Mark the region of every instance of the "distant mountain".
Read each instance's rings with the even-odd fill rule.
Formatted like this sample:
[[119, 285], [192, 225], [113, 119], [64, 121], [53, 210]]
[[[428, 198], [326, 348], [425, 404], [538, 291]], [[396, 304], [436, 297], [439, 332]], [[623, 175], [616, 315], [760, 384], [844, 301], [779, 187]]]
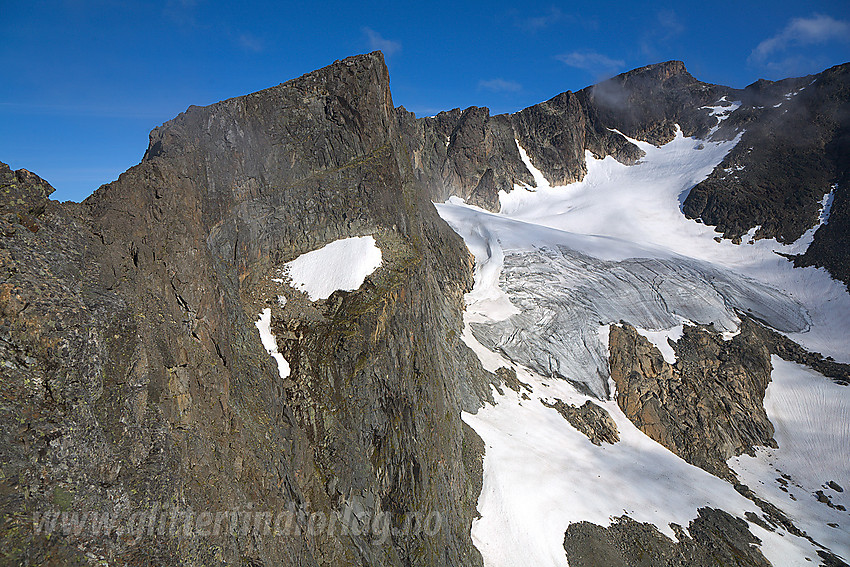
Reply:
[[392, 102], [384, 56], [378, 52], [349, 58], [267, 90], [188, 110], [153, 131], [143, 161], [79, 204], [50, 201], [51, 186], [33, 173], [0, 166], [0, 367], [4, 375], [0, 409], [0, 564], [253, 565], [722, 565], [847, 564], [850, 448], [850, 302], [848, 178], [849, 63], [812, 76], [734, 89], [699, 82], [677, 61], [648, 66], [506, 116], [475, 107], [420, 119]]

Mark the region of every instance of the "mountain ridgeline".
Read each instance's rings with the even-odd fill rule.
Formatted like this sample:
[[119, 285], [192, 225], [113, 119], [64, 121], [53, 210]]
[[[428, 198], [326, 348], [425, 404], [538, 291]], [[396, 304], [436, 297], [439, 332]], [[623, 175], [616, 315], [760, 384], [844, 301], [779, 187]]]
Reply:
[[[536, 183], [521, 159], [517, 142], [553, 186], [581, 180], [587, 171], [585, 152], [634, 165], [644, 154], [629, 138], [664, 144], [681, 131], [688, 136], [741, 140], [714, 172], [683, 199], [682, 212], [734, 240], [759, 225], [757, 236], [791, 242], [817, 223], [821, 200], [832, 190], [830, 221], [819, 228], [808, 251], [793, 262], [821, 267], [850, 285], [850, 64], [804, 78], [755, 83], [742, 90], [701, 83], [675, 61], [637, 69], [576, 93], [568, 92], [513, 114], [491, 116], [486, 108], [456, 109], [423, 119], [393, 105], [384, 58], [379, 52], [349, 58], [267, 90], [188, 110], [153, 131], [143, 161], [81, 203], [51, 201], [49, 184], [30, 172], [0, 167], [0, 354], [4, 391], [0, 401], [0, 563], [5, 564], [272, 565], [481, 565], [470, 531], [482, 485], [483, 441], [460, 417], [490, 400], [490, 384], [499, 382], [462, 341], [464, 296], [473, 286], [474, 259], [459, 236], [438, 215], [432, 203], [456, 196], [495, 212], [499, 207], [498, 192]], [[359, 289], [314, 302], [278, 277], [285, 262], [342, 238], [372, 234], [382, 253], [382, 264]], [[34, 529], [32, 520], [59, 512], [98, 513], [124, 527], [147, 517], [144, 530], [76, 528]], [[191, 532], [159, 519], [226, 512], [249, 518], [250, 526]], [[257, 335], [257, 316], [266, 309], [290, 374], [280, 373]], [[294, 509], [297, 534], [258, 530], [256, 522]], [[772, 429], [759, 421], [757, 440], [744, 436], [741, 446], [770, 441]], [[677, 447], [698, 463], [720, 449]], [[741, 105], [722, 122], [705, 107], [728, 106]], [[760, 408], [765, 384], [760, 374], [753, 403]], [[625, 374], [634, 360], [617, 360]]]
[[[581, 180], [586, 172], [585, 152], [598, 158], [610, 156], [625, 164], [634, 164], [644, 153], [625, 136], [659, 145], [670, 141], [680, 127], [684, 135], [715, 140], [731, 139], [743, 131], [742, 139], [709, 177], [692, 189], [681, 205], [686, 217], [711, 225], [725, 238], [736, 240], [757, 226], [756, 238], [774, 238], [790, 244], [817, 223], [821, 200], [834, 189], [829, 223], [818, 229], [813, 245], [796, 263], [826, 267], [835, 278], [850, 284], [848, 235], [850, 231], [850, 189], [850, 64], [839, 65], [816, 75], [774, 82], [761, 80], [741, 90], [700, 82], [689, 74], [682, 62], [672, 61], [636, 69], [575, 93], [567, 91], [549, 100], [509, 115], [490, 116], [486, 108], [457, 109], [417, 120], [402, 108], [398, 109], [399, 122], [418, 179], [425, 185], [434, 201], [443, 201], [453, 195], [492, 211], [499, 209], [498, 191], [512, 191], [514, 184], [536, 185], [521, 159], [515, 139], [553, 187]], [[721, 122], [709, 107], [725, 106], [732, 110], [741, 105]]]

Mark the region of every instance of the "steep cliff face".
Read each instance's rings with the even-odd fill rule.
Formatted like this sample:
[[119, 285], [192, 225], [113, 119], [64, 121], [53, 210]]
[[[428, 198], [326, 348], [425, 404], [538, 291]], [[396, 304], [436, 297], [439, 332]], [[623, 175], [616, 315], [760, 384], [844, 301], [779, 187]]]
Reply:
[[[411, 172], [407, 152], [396, 131], [387, 71], [380, 53], [347, 59], [279, 86], [203, 108], [194, 107], [154, 131], [143, 162], [78, 206], [31, 201], [30, 215], [44, 205], [37, 232], [7, 228], [3, 242], [3, 359], [16, 366], [3, 402], [5, 550], [11, 561], [38, 562], [57, 554], [189, 564], [474, 564], [481, 561], [468, 536], [481, 476], [477, 436], [459, 420], [461, 406], [472, 408], [483, 393], [481, 366], [460, 342], [462, 295], [471, 285], [471, 262], [462, 241], [439, 218]], [[298, 535], [235, 527], [208, 536], [191, 530], [93, 533], [89, 526], [65, 537], [32, 534], [32, 512], [51, 512], [59, 506], [68, 511], [95, 511], [125, 520], [137, 511], [239, 512], [250, 521], [265, 521], [258, 513], [300, 510]], [[372, 235], [383, 253], [382, 266], [355, 292], [337, 292], [317, 303], [278, 279], [283, 263], [341, 237]], [[265, 308], [271, 309], [271, 327], [293, 371], [284, 378], [262, 345], [254, 322]], [[353, 525], [341, 529], [346, 510], [355, 510]], [[337, 527], [309, 523], [315, 512]]]

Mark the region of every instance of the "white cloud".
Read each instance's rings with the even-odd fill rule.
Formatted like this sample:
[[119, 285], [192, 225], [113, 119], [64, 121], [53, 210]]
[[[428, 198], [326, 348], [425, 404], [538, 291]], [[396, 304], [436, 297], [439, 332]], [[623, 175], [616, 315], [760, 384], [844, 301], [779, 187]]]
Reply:
[[553, 7], [546, 13], [541, 15], [524, 18], [517, 21], [518, 26], [526, 30], [531, 32], [546, 28], [550, 26], [569, 19], [574, 19], [564, 14], [558, 7]]
[[384, 55], [389, 56], [401, 50], [402, 45], [398, 42], [384, 38], [377, 32], [369, 28], [362, 28], [367, 37], [372, 50], [378, 50], [383, 51]]
[[522, 90], [522, 85], [514, 81], [506, 80], [498, 78], [487, 80], [480, 80], [478, 84], [478, 88], [496, 92], [518, 92]]
[[826, 43], [832, 41], [848, 41], [850, 37], [850, 22], [843, 20], [838, 20], [826, 15], [816, 14], [809, 18], [794, 18], [778, 34], [763, 41], [755, 48], [749, 58], [749, 62], [763, 64], [772, 56], [793, 47]]
[[245, 33], [240, 33], [237, 38], [237, 41], [240, 46], [247, 51], [260, 52], [264, 50], [264, 45], [262, 41], [253, 35], [247, 32]]
[[569, 66], [585, 70], [597, 74], [617, 72], [625, 66], [625, 62], [591, 50], [581, 50], [559, 55], [555, 58]]

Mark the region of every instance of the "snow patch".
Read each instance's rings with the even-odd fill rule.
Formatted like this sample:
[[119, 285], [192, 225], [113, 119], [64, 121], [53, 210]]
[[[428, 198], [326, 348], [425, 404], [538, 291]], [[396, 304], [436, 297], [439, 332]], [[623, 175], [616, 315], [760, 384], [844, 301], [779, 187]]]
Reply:
[[823, 198], [820, 202], [821, 206], [818, 215], [818, 220], [816, 224], [801, 235], [801, 237], [791, 245], [798, 249], [800, 254], [805, 252], [814, 240], [814, 235], [818, 228], [828, 223], [834, 197], [835, 185], [833, 185], [829, 193], [825, 194]]
[[683, 333], [684, 324], [680, 324], [670, 329], [657, 331], [648, 330], [636, 327], [636, 331], [641, 335], [648, 339], [661, 353], [665, 361], [670, 364], [675, 364], [677, 360], [673, 347], [669, 344], [668, 339], [676, 342], [682, 337]]
[[[533, 165], [527, 153], [516, 138], [515, 142], [519, 151], [522, 161], [525, 165], [528, 171], [531, 173], [536, 185], [536, 189], [551, 188], [550, 184], [542, 172]], [[531, 189], [527, 186], [524, 186], [528, 189]]]
[[704, 106], [699, 108], [710, 110], [710, 115], [717, 117], [719, 121], [725, 120], [742, 105], [742, 101], [729, 101], [725, 95], [720, 98], [714, 106]]
[[276, 338], [271, 330], [271, 308], [266, 308], [259, 314], [259, 318], [255, 323], [260, 335], [261, 341], [264, 347], [276, 362], [278, 367], [279, 374], [282, 379], [287, 378], [290, 374], [290, 366], [281, 353], [279, 353]]
[[284, 272], [290, 277], [293, 287], [307, 293], [311, 302], [327, 298], [336, 290], [351, 291], [358, 289], [367, 277], [381, 265], [382, 255], [372, 235], [359, 237], [354, 237], [337, 240], [321, 248], [304, 254], [284, 265]]
[[710, 110], [710, 116], [713, 116], [717, 118], [717, 123], [709, 132], [707, 137], [710, 138], [719, 128], [722, 122], [742, 106], [742, 101], [728, 101], [725, 95], [720, 98], [714, 106], [704, 106], [699, 108]]
[[[730, 459], [728, 463], [744, 482], [761, 496], [787, 513], [798, 527], [847, 561], [850, 557], [850, 540], [847, 536], [849, 526], [848, 513], [832, 508], [817, 500], [816, 491], [821, 490], [834, 504], [850, 508], [850, 388], [838, 384], [807, 367], [786, 361], [774, 355], [771, 359], [773, 369], [764, 402], [767, 415], [774, 427], [778, 449], [758, 447], [755, 457], [744, 455]], [[845, 491], [839, 492], [825, 486], [830, 481], [837, 482]], [[829, 523], [838, 524], [838, 528], [830, 527]]]

